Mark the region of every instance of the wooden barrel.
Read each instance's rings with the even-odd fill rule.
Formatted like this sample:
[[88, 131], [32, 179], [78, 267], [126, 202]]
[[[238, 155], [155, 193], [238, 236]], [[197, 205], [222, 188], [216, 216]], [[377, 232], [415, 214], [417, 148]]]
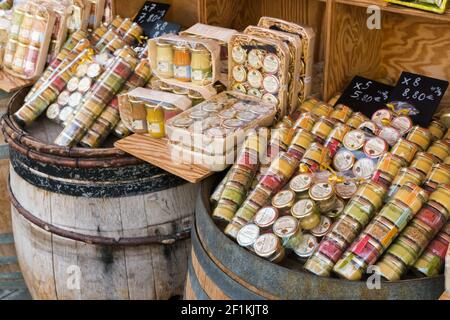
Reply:
[[[18, 259], [26, 283], [33, 299], [167, 299], [182, 296], [190, 244], [189, 234], [194, 211], [198, 187], [157, 168], [144, 163], [114, 148], [99, 149], [63, 148], [48, 143], [62, 129], [47, 123], [44, 119], [24, 130], [9, 116], [4, 116], [2, 120], [2, 128], [6, 139], [10, 146], [10, 189], [13, 229]], [[10, 115], [21, 106], [26, 91], [22, 91], [13, 97], [9, 106]]]
[[298, 262], [288, 259], [283, 266], [277, 265], [262, 259], [242, 248], [229, 238], [216, 226], [211, 218], [211, 211], [208, 199], [215, 181], [211, 178], [203, 183], [197, 202], [196, 213], [196, 226], [192, 231], [192, 247], [185, 290], [185, 299], [421, 299], [438, 299], [444, 290], [444, 275], [429, 278], [413, 279], [391, 282], [381, 282], [379, 288], [368, 289], [366, 281], [348, 281], [340, 279], [319, 277], [303, 271]]

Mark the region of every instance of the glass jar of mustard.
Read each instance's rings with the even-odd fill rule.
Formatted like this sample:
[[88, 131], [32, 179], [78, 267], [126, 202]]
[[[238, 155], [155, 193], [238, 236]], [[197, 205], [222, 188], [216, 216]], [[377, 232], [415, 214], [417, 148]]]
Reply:
[[392, 127], [398, 130], [399, 131], [401, 136], [403, 136], [407, 134], [411, 129], [413, 127], [413, 123], [411, 118], [408, 116], [403, 116], [398, 116], [393, 119], [391, 123]]
[[418, 152], [410, 165], [410, 167], [415, 169], [421, 172], [422, 174], [427, 175], [430, 171], [432, 167], [435, 162], [435, 158], [430, 154], [425, 152]]
[[369, 118], [360, 112], [355, 112], [357, 113], [353, 113], [346, 123], [348, 126], [355, 130], [356, 129], [365, 121], [368, 121], [369, 119]]
[[331, 157], [330, 156], [327, 148], [322, 145], [318, 143], [312, 143], [306, 151], [301, 161], [302, 164], [308, 166], [309, 170], [313, 172], [318, 171], [322, 165], [329, 165], [331, 161]]
[[273, 226], [273, 225], [278, 218], [279, 217], [279, 213], [277, 209], [273, 207], [264, 207], [258, 211], [255, 215], [253, 219], [254, 224], [258, 226], [262, 231], [271, 230]]
[[285, 250], [281, 243], [280, 239], [273, 233], [265, 233], [267, 234], [260, 235], [255, 242], [253, 247], [256, 254], [259, 256], [275, 263], [281, 262], [284, 257]]
[[334, 190], [331, 184], [327, 183], [317, 183], [312, 186], [309, 190], [309, 194], [312, 200], [316, 202], [318, 209], [320, 213], [325, 213], [330, 211], [334, 208], [336, 201], [336, 195]]
[[329, 117], [333, 120], [338, 121], [342, 123], [346, 123], [351, 116], [353, 112], [352, 109], [347, 106], [342, 104], [339, 104], [335, 106]]
[[289, 214], [289, 212], [295, 201], [296, 196], [294, 192], [290, 190], [283, 190], [279, 192], [272, 198], [272, 206], [279, 210], [281, 214]]
[[440, 121], [436, 120], [433, 120], [430, 124], [428, 128], [428, 129], [430, 132], [434, 141], [441, 139], [444, 135], [447, 128], [446, 128], [445, 124]]
[[345, 148], [351, 151], [356, 151], [362, 149], [364, 145], [366, 138], [365, 134], [363, 131], [359, 130], [354, 130], [350, 131], [345, 135], [343, 140], [343, 144]]
[[301, 242], [303, 234], [301, 228], [297, 219], [291, 216], [283, 216], [276, 220], [273, 226], [273, 230], [274, 234], [278, 236], [281, 240], [283, 247], [294, 250]]
[[330, 231], [332, 226], [332, 222], [330, 218], [326, 216], [321, 216], [321, 219], [319, 225], [314, 228], [310, 231], [312, 235], [318, 238], [322, 238], [323, 237]]
[[446, 184], [450, 183], [450, 166], [445, 164], [434, 164], [431, 170], [425, 179], [424, 183], [423, 184], [423, 188], [429, 192], [433, 192], [437, 187], [440, 184]]
[[320, 102], [321, 101], [314, 97], [309, 97], [311, 98], [307, 98], [303, 103], [302, 102], [299, 108], [300, 112], [303, 113], [311, 112], [314, 107], [320, 103]]
[[405, 167], [407, 168], [402, 168], [399, 173], [395, 178], [392, 183], [386, 195], [386, 200], [389, 201], [396, 193], [400, 187], [401, 187], [408, 182], [410, 182], [416, 185], [421, 185], [425, 177], [424, 174], [419, 171], [415, 169], [410, 167]]
[[391, 152], [393, 155], [398, 157], [402, 159], [408, 164], [412, 161], [415, 155], [418, 150], [415, 144], [403, 139], [401, 139], [392, 147]]
[[293, 249], [295, 254], [302, 260], [308, 259], [308, 258], [312, 256], [318, 245], [318, 242], [316, 237], [310, 234], [306, 233], [304, 234], [303, 234], [302, 238], [299, 244]]
[[289, 184], [289, 189], [296, 193], [296, 200], [305, 199], [309, 197], [308, 191], [310, 187], [311, 187], [313, 182], [313, 178], [312, 174], [308, 173], [302, 173], [292, 178]]
[[423, 128], [419, 126], [414, 126], [408, 134], [406, 140], [407, 140], [414, 143], [415, 144], [423, 151], [427, 150], [427, 149], [431, 142], [432, 138], [431, 132], [427, 129]]
[[328, 136], [332, 130], [334, 126], [334, 122], [332, 121], [328, 118], [324, 116], [322, 116], [315, 124], [310, 132], [316, 136], [316, 141], [323, 144]]
[[311, 110], [311, 114], [317, 118], [319, 118], [323, 116], [328, 117], [330, 117], [329, 116], [333, 110], [332, 106], [322, 102], [315, 105]]
[[316, 275], [326, 277], [330, 276], [331, 271], [334, 265], [334, 262], [322, 254], [315, 252], [306, 262], [304, 266], [305, 270], [306, 270], [311, 273]]
[[191, 79], [191, 54], [189, 48], [185, 45], [179, 45], [173, 47], [173, 71], [175, 79], [184, 82], [189, 82]]
[[299, 160], [303, 157], [306, 150], [310, 147], [314, 140], [314, 135], [307, 131], [303, 129], [298, 129], [292, 139], [290, 145], [288, 149], [288, 153], [290, 153], [296, 156]]
[[362, 226], [366, 226], [375, 213], [375, 211], [372, 204], [368, 201], [363, 198], [359, 197], [353, 197], [347, 204], [342, 214], [347, 216], [353, 219], [358, 222]]
[[437, 140], [439, 141], [436, 141], [428, 148], [427, 153], [428, 153], [436, 157], [439, 161], [440, 162], [442, 162], [449, 156], [450, 152], [450, 144], [442, 140]]
[[158, 75], [162, 78], [174, 78], [174, 68], [173, 64], [174, 56], [174, 51], [173, 47], [170, 43], [158, 42], [156, 45], [156, 62]]
[[300, 114], [299, 118], [296, 121], [293, 127], [294, 130], [303, 129], [309, 132], [311, 131], [315, 123], [315, 119], [314, 118], [310, 112], [306, 112], [301, 114]]
[[395, 156], [390, 153], [386, 153], [380, 160], [377, 165], [374, 173], [371, 180], [387, 188], [390, 184], [401, 168], [405, 166], [404, 160], [399, 158]]
[[355, 197], [359, 197], [363, 198], [371, 203], [375, 210], [376, 210], [380, 209], [383, 204], [383, 199], [387, 191], [384, 187], [372, 181], [370, 181], [365, 183], [360, 186], [355, 194]]
[[408, 207], [413, 213], [413, 215], [416, 214], [428, 199], [428, 194], [423, 189], [416, 185], [410, 182], [406, 182], [396, 193], [392, 198], [392, 202], [393, 200], [399, 201]]
[[247, 224], [239, 230], [236, 239], [239, 245], [252, 251], [253, 251], [253, 246], [260, 234], [260, 229], [257, 225], [253, 224]]
[[450, 185], [448, 184], [439, 184], [438, 186], [433, 193], [430, 194], [429, 199], [430, 203], [432, 201], [436, 202], [442, 206], [445, 210], [440, 210], [441, 213], [448, 219], [450, 215]]
[[295, 203], [291, 210], [292, 216], [298, 219], [301, 227], [305, 230], [309, 230], [313, 229], [319, 225], [320, 221], [320, 215], [317, 207], [314, 201], [310, 199], [302, 199]]
[[364, 261], [352, 252], [347, 251], [344, 255], [336, 264], [333, 269], [333, 272], [342, 278], [352, 281], [356, 281], [361, 279], [367, 266]]

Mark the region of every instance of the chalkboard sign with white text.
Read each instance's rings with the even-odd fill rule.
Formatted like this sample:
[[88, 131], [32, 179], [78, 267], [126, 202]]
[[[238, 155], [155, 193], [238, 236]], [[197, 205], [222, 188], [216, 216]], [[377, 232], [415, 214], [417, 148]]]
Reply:
[[448, 81], [441, 80], [425, 76], [407, 72], [403, 72], [390, 97], [390, 101], [395, 102], [405, 102], [413, 106], [419, 112], [415, 115], [411, 116], [414, 122], [415, 123], [423, 127], [428, 127], [429, 124], [441, 101], [449, 85]]
[[159, 2], [146, 1], [144, 5], [141, 9], [136, 16], [134, 21], [137, 23], [143, 28], [146, 35], [150, 36], [148, 33], [152, 30], [152, 26], [157, 22], [164, 18], [166, 14], [170, 7], [170, 4], [158, 3]]
[[355, 111], [361, 112], [367, 116], [370, 117], [378, 110], [384, 107], [384, 106], [389, 100], [393, 87], [382, 83], [359, 76], [355, 76], [336, 103], [337, 104], [343, 104], [349, 107]]
[[146, 35], [150, 38], [154, 38], [162, 36], [168, 34], [178, 34], [181, 28], [181, 25], [175, 23], [169, 22], [162, 20], [158, 20], [160, 21], [156, 21], [146, 33]]

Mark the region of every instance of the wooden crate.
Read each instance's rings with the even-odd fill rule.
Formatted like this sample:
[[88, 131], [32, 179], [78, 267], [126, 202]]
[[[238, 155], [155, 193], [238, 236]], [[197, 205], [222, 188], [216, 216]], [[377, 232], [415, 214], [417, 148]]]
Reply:
[[[450, 81], [450, 10], [441, 15], [408, 8], [386, 3], [381, 0], [327, 0], [326, 46], [324, 80], [324, 98], [328, 99], [335, 93], [341, 91], [355, 75], [360, 75], [394, 85], [402, 71], [417, 73]], [[367, 26], [368, 15], [367, 10], [368, 5], [378, 5], [381, 9], [381, 29], [370, 30]], [[450, 90], [442, 100], [442, 105], [450, 105]]]

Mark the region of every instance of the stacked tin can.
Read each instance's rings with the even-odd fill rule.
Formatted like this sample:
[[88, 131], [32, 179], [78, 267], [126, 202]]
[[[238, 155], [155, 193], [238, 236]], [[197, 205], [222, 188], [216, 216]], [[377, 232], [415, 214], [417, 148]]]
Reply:
[[53, 103], [64, 89], [74, 73], [73, 67], [80, 63], [85, 58], [90, 55], [92, 48], [83, 49], [86, 47], [86, 42], [80, 42], [71, 52], [70, 56], [66, 57], [57, 70], [54, 71], [54, 75], [48, 79], [48, 81], [39, 88], [33, 95], [14, 115], [15, 119], [19, 122], [27, 125], [31, 123], [44, 112], [49, 105]]
[[264, 142], [261, 135], [256, 133], [252, 133], [247, 136], [236, 162], [231, 169], [227, 180], [224, 186], [216, 207], [213, 212], [213, 218], [230, 223], [238, 209], [244, 201], [248, 190], [252, 182], [258, 168], [260, 154], [265, 152], [265, 148], [266, 142]]
[[[80, 143], [84, 146], [94, 148], [99, 146], [107, 137], [120, 121], [120, 116], [118, 106], [118, 99], [116, 96], [109, 104], [97, 119], [82, 139]], [[144, 86], [149, 80], [151, 76], [151, 69], [148, 60], [142, 60], [136, 67], [133, 73], [124, 85], [124, 87], [120, 93], [124, 93], [138, 87]]]
[[379, 268], [376, 271], [386, 279], [392, 281], [399, 280], [417, 260], [430, 242], [444, 226], [450, 215], [450, 205], [448, 202], [450, 195], [450, 185], [440, 185], [430, 196], [427, 204], [423, 207], [395, 241], [388, 249], [381, 260], [375, 265]]
[[56, 139], [55, 144], [63, 146], [72, 146], [79, 142], [87, 131], [102, 112], [107, 105], [121, 89], [123, 85], [136, 67], [134, 58], [127, 59], [121, 57], [117, 57], [111, 66], [101, 77], [88, 96], [79, 110], [75, 115], [73, 120], [69, 123]]

